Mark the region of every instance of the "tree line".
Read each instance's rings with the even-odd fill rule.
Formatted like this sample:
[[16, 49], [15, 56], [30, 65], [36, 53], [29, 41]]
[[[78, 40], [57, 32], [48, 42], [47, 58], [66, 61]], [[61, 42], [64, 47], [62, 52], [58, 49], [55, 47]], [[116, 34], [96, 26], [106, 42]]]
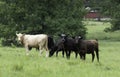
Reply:
[[111, 28], [108, 28], [107, 31], [111, 31], [120, 30], [120, 12], [119, 14], [120, 8], [120, 1], [118, 0], [78, 0], [0, 0], [0, 35], [2, 42], [3, 45], [11, 45], [12, 42], [13, 44], [16, 37], [15, 33], [17, 32], [15, 31], [30, 34], [36, 34], [45, 33], [45, 34], [57, 36], [59, 34], [64, 33], [68, 34], [72, 36], [77, 35], [82, 35], [84, 38], [86, 33], [86, 28], [85, 26], [82, 22], [84, 17], [87, 12], [85, 9], [85, 5], [84, 3], [85, 1], [89, 1], [89, 6], [93, 8], [94, 7], [96, 7], [100, 9], [100, 12], [111, 17], [112, 21], [111, 22]]
[[24, 33], [32, 34], [36, 34], [45, 33], [49, 35], [56, 35], [60, 33], [66, 33], [72, 35], [81, 35], [85, 36], [86, 32], [86, 29], [82, 22], [81, 22], [86, 12], [83, 5], [83, 1], [79, 0], [1, 0], [0, 3], [0, 37], [4, 38], [3, 43], [4, 41], [6, 45], [8, 43], [8, 39], [15, 39], [15, 33], [16, 31]]

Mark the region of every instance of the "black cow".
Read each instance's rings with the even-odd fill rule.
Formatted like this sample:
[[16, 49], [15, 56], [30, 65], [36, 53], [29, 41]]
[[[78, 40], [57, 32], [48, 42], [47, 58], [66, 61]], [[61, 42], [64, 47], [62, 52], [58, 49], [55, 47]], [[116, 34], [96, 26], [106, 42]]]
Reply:
[[94, 56], [95, 58], [94, 50], [96, 53], [96, 54], [98, 62], [99, 62], [99, 52], [98, 41], [96, 40], [82, 40], [84, 39], [80, 36], [79, 36], [75, 37], [75, 38], [77, 45], [77, 46], [79, 50], [79, 54], [81, 59], [85, 60], [86, 56], [86, 54], [92, 54], [92, 63], [94, 60]]
[[60, 35], [62, 41], [65, 43], [63, 43], [64, 45], [64, 49], [66, 53], [66, 56], [69, 60], [70, 59], [70, 55], [73, 50], [75, 52], [75, 56], [77, 59], [78, 50], [77, 45], [75, 41], [76, 40], [70, 37], [67, 36], [69, 35], [63, 34]]
[[64, 58], [64, 47], [63, 42], [60, 38], [54, 45], [51, 49], [49, 55], [49, 57], [53, 56], [53, 55], [56, 51], [56, 58], [58, 56], [58, 52], [62, 51], [62, 55]]

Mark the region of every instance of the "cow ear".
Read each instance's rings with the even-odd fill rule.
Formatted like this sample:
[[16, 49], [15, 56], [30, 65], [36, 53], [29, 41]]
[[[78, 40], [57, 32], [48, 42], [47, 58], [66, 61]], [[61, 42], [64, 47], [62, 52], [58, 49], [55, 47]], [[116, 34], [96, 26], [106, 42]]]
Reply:
[[80, 36], [77, 37], [80, 39], [82, 39], [82, 37]]

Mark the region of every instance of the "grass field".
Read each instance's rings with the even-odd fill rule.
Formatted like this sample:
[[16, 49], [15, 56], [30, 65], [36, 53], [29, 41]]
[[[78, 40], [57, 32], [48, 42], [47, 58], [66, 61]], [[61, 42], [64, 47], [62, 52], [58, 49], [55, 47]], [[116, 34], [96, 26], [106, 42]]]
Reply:
[[84, 21], [85, 25], [88, 25], [86, 26], [88, 30], [87, 29], [88, 35], [87, 33], [87, 38], [90, 39], [96, 38], [100, 40], [107, 40], [116, 41], [120, 41], [120, 31], [110, 32], [106, 32], [108, 33], [104, 32], [104, 29], [110, 27], [111, 24], [108, 22], [98, 22], [92, 21], [94, 22], [88, 21]]
[[[38, 52], [34, 49], [31, 51], [29, 56], [26, 56], [25, 54], [25, 50], [24, 48], [10, 47], [0, 47], [0, 77], [119, 77], [120, 75], [120, 66], [119, 68], [120, 60], [120, 41], [117, 41], [120, 37], [119, 36], [119, 34], [117, 33], [115, 38], [114, 33], [113, 33], [109, 36], [113, 38], [112, 39], [102, 40], [100, 40], [106, 36], [103, 35], [105, 35], [103, 31], [103, 30], [105, 27], [109, 27], [108, 23], [104, 23], [104, 24], [100, 26], [96, 26], [96, 24], [101, 24], [103, 23], [95, 22], [88, 22], [84, 24], [93, 24], [87, 26], [88, 30], [87, 38], [90, 39], [95, 38], [99, 38], [101, 36], [101, 38], [99, 39], [100, 55], [100, 63], [97, 62], [96, 57], [93, 63], [91, 61], [91, 55], [87, 55], [85, 61], [80, 60], [79, 57], [76, 59], [75, 60], [75, 55], [76, 54], [72, 53], [70, 61], [65, 58], [62, 58], [61, 53], [58, 54], [60, 55], [56, 58], [55, 54], [54, 56], [50, 58], [46, 58], [45, 56], [45, 52], [41, 55], [43, 56], [38, 56]], [[103, 34], [96, 34], [97, 33], [103, 33]], [[115, 39], [117, 39], [117, 40], [116, 42]], [[116, 38], [118, 36], [119, 38]], [[114, 37], [111, 36], [113, 35]]]

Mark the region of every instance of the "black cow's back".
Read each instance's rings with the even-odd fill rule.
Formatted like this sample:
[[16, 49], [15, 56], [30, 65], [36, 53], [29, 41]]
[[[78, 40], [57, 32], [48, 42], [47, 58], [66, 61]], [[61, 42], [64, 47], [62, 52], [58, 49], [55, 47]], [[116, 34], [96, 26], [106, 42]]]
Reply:
[[48, 49], [50, 50], [54, 45], [54, 41], [52, 37], [50, 36], [48, 36]]

